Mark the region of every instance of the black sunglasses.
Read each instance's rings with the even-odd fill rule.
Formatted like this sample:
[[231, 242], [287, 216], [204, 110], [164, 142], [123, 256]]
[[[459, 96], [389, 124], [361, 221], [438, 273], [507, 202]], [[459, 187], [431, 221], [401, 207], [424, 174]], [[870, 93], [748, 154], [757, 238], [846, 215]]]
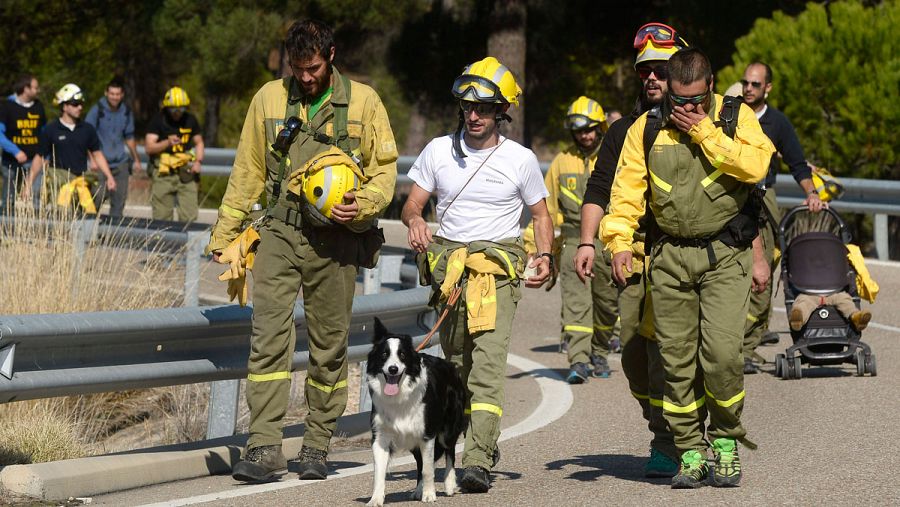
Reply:
[[493, 103], [485, 103], [466, 101], [460, 101], [459, 104], [462, 111], [467, 115], [471, 113], [474, 110], [479, 117], [493, 115], [497, 110], [497, 104]]
[[669, 93], [669, 97], [673, 103], [677, 105], [694, 104], [699, 104], [703, 102], [709, 95], [709, 91], [708, 91], [700, 95], [686, 97], [673, 94], [674, 93]]
[[764, 84], [764, 83], [756, 81], [749, 81], [745, 79], [741, 79], [740, 82], [743, 87], [747, 87], [749, 85], [753, 87], [754, 88], [760, 89]]
[[84, 105], [84, 102], [82, 101], [67, 101], [66, 104], [67, 104], [74, 107], [80, 107]]
[[651, 73], [655, 75], [659, 80], [666, 80], [668, 76], [667, 63], [664, 63], [653, 66], [646, 65], [636, 68], [640, 79], [643, 80], [647, 79]]

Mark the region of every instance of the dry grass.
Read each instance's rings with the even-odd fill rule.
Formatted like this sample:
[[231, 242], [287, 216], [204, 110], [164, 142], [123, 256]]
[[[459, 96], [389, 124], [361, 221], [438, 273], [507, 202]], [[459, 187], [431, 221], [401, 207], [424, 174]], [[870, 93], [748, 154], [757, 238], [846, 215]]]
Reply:
[[[125, 234], [99, 239], [95, 233], [82, 250], [78, 245], [78, 221], [51, 211], [36, 212], [21, 204], [17, 209], [16, 227], [0, 225], [0, 253], [8, 262], [0, 264], [0, 315], [80, 312], [173, 307], [182, 304], [183, 269], [177, 263], [181, 253], [162, 253], [145, 241], [128, 239]], [[206, 434], [209, 384], [194, 384], [160, 388], [17, 402], [0, 406], [0, 465], [48, 461], [176, 443], [202, 440]], [[294, 373], [286, 425], [302, 423], [307, 413], [304, 396], [305, 372]], [[359, 386], [359, 366], [351, 364], [347, 413], [358, 411]], [[244, 398], [243, 381], [237, 431], [246, 433], [249, 418]]]
[[[163, 253], [145, 240], [130, 239], [124, 233], [108, 237], [97, 237], [94, 220], [82, 221], [53, 209], [35, 210], [19, 201], [15, 223], [0, 225], [0, 256], [8, 261], [0, 264], [0, 314], [62, 313], [168, 307], [181, 303], [182, 270], [177, 266], [178, 252]], [[153, 400], [162, 396], [148, 391], [129, 391], [116, 393], [19, 402], [0, 406], [0, 445], [0, 465], [26, 461], [35, 462], [69, 458], [91, 453], [106, 438], [153, 415]], [[79, 228], [94, 232], [79, 245]]]

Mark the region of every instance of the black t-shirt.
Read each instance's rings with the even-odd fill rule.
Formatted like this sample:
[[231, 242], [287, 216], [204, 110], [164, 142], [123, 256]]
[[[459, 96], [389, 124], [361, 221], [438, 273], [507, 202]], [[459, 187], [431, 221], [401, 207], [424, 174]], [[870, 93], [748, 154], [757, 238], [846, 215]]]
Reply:
[[71, 130], [65, 126], [57, 119], [47, 125], [41, 133], [39, 151], [49, 166], [61, 169], [67, 169], [76, 176], [82, 175], [87, 169], [88, 152], [101, 151], [101, 143], [94, 127], [82, 121], [76, 123], [75, 129]]
[[[46, 125], [46, 115], [43, 105], [39, 100], [35, 100], [31, 106], [26, 108], [13, 100], [0, 100], [0, 123], [5, 124], [5, 134], [8, 139], [26, 154], [30, 161], [38, 151], [40, 130]], [[4, 151], [2, 157], [3, 165], [19, 165], [15, 158], [15, 154]]]
[[637, 116], [630, 115], [621, 118], [611, 125], [602, 140], [595, 166], [587, 183], [586, 192], [583, 200], [585, 204], [590, 203], [599, 205], [605, 211], [609, 204], [613, 180], [615, 175], [617, 162], [623, 147], [628, 130], [635, 121]]
[[[181, 144], [168, 147], [164, 152], [172, 154], [190, 151], [194, 146], [193, 137], [201, 133], [200, 126], [197, 120], [192, 114], [185, 112], [177, 123], [175, 122], [162, 111], [153, 117], [146, 130], [147, 134], [157, 134], [160, 140], [166, 139], [170, 135], [175, 134], [181, 136]], [[158, 154], [152, 158], [158, 158]]]
[[[811, 170], [806, 163], [804, 154], [795, 130], [790, 122], [782, 112], [769, 105], [763, 116], [758, 120], [763, 131], [772, 142], [780, 156], [788, 166], [791, 173], [798, 183], [804, 179], [811, 178]], [[778, 154], [773, 154], [765, 181], [766, 188], [774, 186], [780, 164]]]

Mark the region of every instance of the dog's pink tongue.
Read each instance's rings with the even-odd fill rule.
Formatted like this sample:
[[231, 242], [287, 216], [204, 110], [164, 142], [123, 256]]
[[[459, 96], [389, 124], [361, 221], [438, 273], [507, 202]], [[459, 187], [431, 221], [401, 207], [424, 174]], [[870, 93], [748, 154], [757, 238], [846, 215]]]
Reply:
[[399, 393], [399, 383], [386, 383], [384, 386], [384, 394], [388, 396], [393, 396]]

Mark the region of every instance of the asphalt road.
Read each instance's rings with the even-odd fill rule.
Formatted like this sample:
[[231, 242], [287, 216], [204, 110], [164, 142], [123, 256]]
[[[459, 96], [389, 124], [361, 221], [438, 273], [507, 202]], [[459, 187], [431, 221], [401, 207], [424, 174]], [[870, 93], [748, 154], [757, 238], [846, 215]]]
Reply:
[[[739, 504], [752, 505], [900, 505], [895, 472], [900, 464], [900, 445], [893, 431], [900, 421], [900, 372], [900, 264], [869, 262], [870, 271], [882, 287], [877, 304], [871, 307], [875, 317], [862, 338], [877, 352], [878, 377], [855, 377], [855, 366], [804, 369], [802, 381], [784, 381], [774, 376], [771, 362], [762, 373], [745, 377], [747, 394], [743, 420], [751, 438], [759, 445], [758, 451], [741, 450], [745, 478], [738, 489], [671, 490], [667, 480], [647, 480], [641, 474], [648, 452], [649, 435], [637, 404], [628, 391], [617, 355], [612, 357], [613, 377], [571, 387], [558, 379], [567, 371], [566, 357], [556, 352], [559, 321], [559, 291], [527, 290], [517, 312], [508, 373], [504, 428], [516, 435], [502, 442], [502, 460], [493, 474], [493, 487], [487, 495], [460, 494], [448, 499], [438, 482], [438, 502], [445, 505], [657, 505]], [[372, 461], [368, 449], [352, 449], [331, 455], [337, 473], [324, 482], [298, 481], [292, 472], [273, 485], [238, 485], [227, 476], [208, 477], [94, 497], [91, 505], [188, 505], [200, 502], [206, 505], [364, 505], [372, 489], [372, 475], [365, 466]], [[408, 494], [414, 487], [414, 470], [400, 455], [388, 478], [387, 503], [408, 506]], [[772, 329], [787, 332], [782, 295], [776, 295]], [[783, 333], [780, 345], [759, 348], [762, 355], [770, 361], [790, 344], [790, 336]]]

